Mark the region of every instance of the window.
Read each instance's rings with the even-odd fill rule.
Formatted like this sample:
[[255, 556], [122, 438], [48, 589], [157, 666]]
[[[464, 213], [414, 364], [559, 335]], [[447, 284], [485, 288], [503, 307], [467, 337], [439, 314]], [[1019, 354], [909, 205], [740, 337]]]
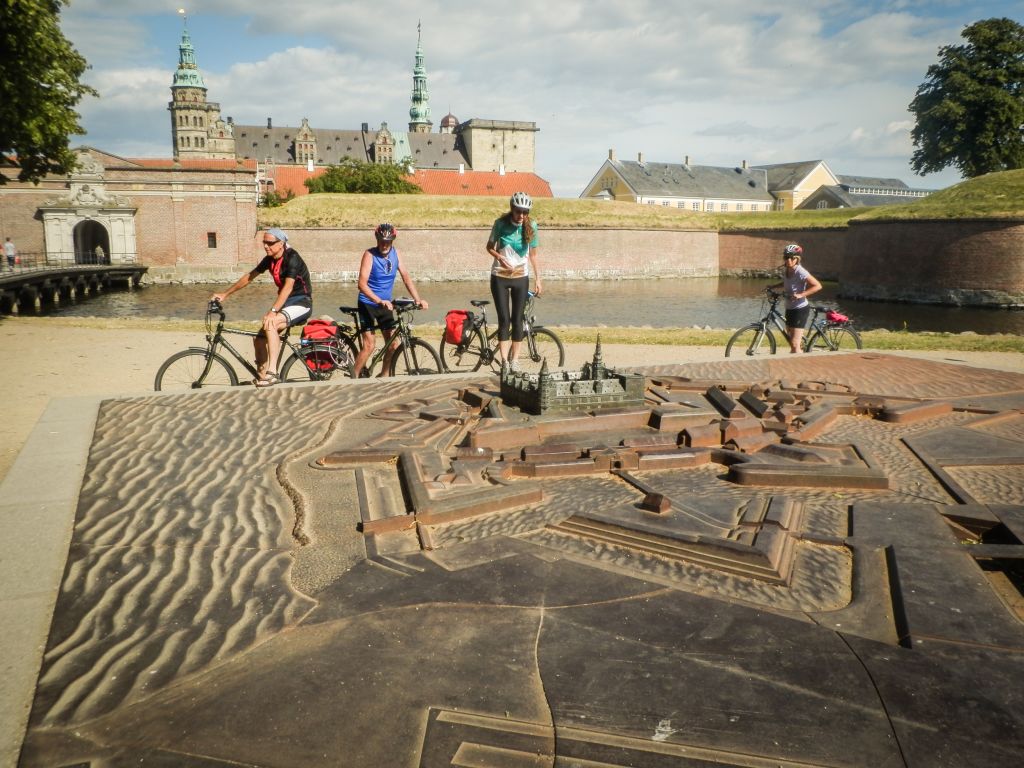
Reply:
[[646, 201], [648, 205], [655, 205], [656, 203], [656, 201], [652, 199]]
[[829, 207], [828, 202], [824, 200], [820, 200], [816, 205], [817, 210], [818, 209], [826, 209]]
[[711, 212], [715, 211], [714, 204], [714, 203], [710, 201], [706, 203], [706, 211]]
[[751, 204], [751, 212], [755, 212], [759, 210], [759, 206], [755, 203], [756, 204]]
[[699, 213], [701, 205], [700, 202], [693, 202], [692, 205], [692, 210], [694, 211], [698, 211]]
[[670, 206], [670, 201], [666, 200], [661, 202], [664, 207], [666, 207]]
[[737, 203], [736, 208], [737, 211], [743, 211], [744, 209], [744, 204], [742, 203]]
[[685, 208], [685, 204], [686, 205], [684, 201], [678, 201], [677, 204], [677, 208]]
[[208, 248], [214, 249], [217, 248], [217, 236], [216, 232], [207, 232], [207, 238]]
[[728, 203], [727, 203], [722, 202], [720, 206], [720, 210], [724, 212], [728, 212]]

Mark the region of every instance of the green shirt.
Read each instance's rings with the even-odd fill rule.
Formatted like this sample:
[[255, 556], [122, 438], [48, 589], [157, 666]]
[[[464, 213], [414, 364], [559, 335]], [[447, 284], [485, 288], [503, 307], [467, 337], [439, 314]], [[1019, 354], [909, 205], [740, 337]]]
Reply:
[[495, 249], [501, 252], [506, 262], [510, 265], [509, 269], [502, 268], [500, 263], [496, 258], [492, 267], [492, 274], [506, 278], [518, 278], [529, 275], [529, 264], [528, 260], [530, 249], [538, 246], [537, 225], [533, 222], [533, 237], [527, 245], [523, 241], [523, 225], [514, 225], [503, 216], [494, 222], [489, 240], [495, 244]]

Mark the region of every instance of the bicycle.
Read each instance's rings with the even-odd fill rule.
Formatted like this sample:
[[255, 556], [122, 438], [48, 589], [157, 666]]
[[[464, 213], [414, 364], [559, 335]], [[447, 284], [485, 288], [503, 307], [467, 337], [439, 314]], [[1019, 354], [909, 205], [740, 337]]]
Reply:
[[[226, 350], [255, 380], [259, 375], [257, 368], [224, 337], [229, 334], [255, 338], [261, 331], [225, 327], [226, 314], [220, 302], [212, 299], [208, 304], [205, 317], [207, 346], [189, 348], [171, 355], [159, 368], [155, 378], [154, 387], [156, 391], [188, 390], [201, 388], [238, 386], [240, 382], [236, 370], [222, 352]], [[344, 368], [344, 355], [348, 353], [327, 342], [296, 346], [289, 337], [290, 325], [281, 336], [282, 346], [279, 369], [279, 380], [283, 382], [314, 381], [329, 379], [338, 368]], [[306, 365], [307, 359], [316, 359], [316, 365]], [[323, 364], [324, 359], [334, 361], [329, 368]]]
[[[734, 347], [747, 356], [756, 356], [760, 354], [776, 354], [777, 344], [773, 329], [777, 330], [788, 343], [790, 337], [786, 329], [784, 317], [778, 308], [783, 294], [766, 287], [764, 300], [768, 306], [762, 305], [763, 316], [760, 320], [738, 329], [726, 344], [725, 357], [731, 356]], [[824, 306], [812, 305], [812, 316], [808, 331], [802, 343], [802, 350], [807, 353], [819, 349], [834, 351], [851, 348], [862, 349], [862, 341], [849, 319]]]
[[[419, 308], [414, 300], [402, 297], [392, 302], [398, 323], [390, 344], [399, 343], [391, 358], [389, 375], [428, 375], [442, 372], [442, 364], [437, 351], [426, 341], [412, 334], [412, 312]], [[339, 330], [339, 340], [350, 353], [353, 362], [357, 352], [361, 347], [364, 328], [360, 320], [358, 307], [340, 306], [339, 310], [352, 316], [354, 325], [342, 325]], [[366, 364], [366, 375], [370, 376], [378, 363], [383, 360], [388, 344], [381, 344]], [[353, 376], [354, 372], [350, 363], [347, 370], [348, 376]]]
[[[473, 319], [469, 335], [464, 334], [465, 343], [451, 344], [442, 336], [439, 348], [442, 363], [446, 372], [474, 372], [487, 364], [495, 373], [500, 369], [501, 363], [498, 353], [497, 331], [489, 331], [485, 307], [492, 302], [484, 300], [471, 300], [470, 304], [480, 310]], [[534, 312], [535, 293], [530, 290], [524, 314], [524, 344], [520, 351], [526, 351], [518, 360], [521, 371], [536, 373], [540, 371], [545, 360], [553, 367], [564, 366], [565, 354], [563, 343], [554, 332], [536, 323]]]

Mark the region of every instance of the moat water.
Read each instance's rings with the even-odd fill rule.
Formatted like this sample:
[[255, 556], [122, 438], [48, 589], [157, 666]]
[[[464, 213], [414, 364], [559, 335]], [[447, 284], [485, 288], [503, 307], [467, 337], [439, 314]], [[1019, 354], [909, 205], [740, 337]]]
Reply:
[[[676, 279], [548, 281], [536, 312], [540, 323], [557, 326], [705, 327], [734, 329], [761, 316], [761, 289], [770, 281], [763, 279], [717, 278]], [[812, 298], [815, 303], [829, 305], [850, 316], [860, 329], [1024, 334], [1024, 311], [861, 301], [838, 298], [838, 284], [826, 283], [823, 290]], [[74, 316], [202, 319], [209, 295], [225, 285], [150, 285], [131, 291], [113, 291], [58, 308], [49, 314]], [[469, 308], [469, 299], [490, 299], [488, 284], [484, 282], [422, 283], [416, 287], [431, 307], [416, 316], [420, 324], [440, 324], [448, 308]], [[253, 320], [265, 311], [273, 297], [272, 284], [259, 282], [230, 297], [226, 306], [229, 321]], [[353, 283], [322, 283], [314, 285], [314, 315], [327, 314], [341, 320], [338, 305], [354, 305], [358, 291]], [[399, 281], [395, 296], [406, 295]]]

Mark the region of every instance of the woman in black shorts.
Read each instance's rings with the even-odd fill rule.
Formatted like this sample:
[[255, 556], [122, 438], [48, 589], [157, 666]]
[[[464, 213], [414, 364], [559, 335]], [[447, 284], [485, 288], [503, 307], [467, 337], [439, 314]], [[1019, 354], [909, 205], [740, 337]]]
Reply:
[[822, 286], [818, 280], [801, 265], [802, 249], [798, 244], [790, 244], [784, 247], [784, 272], [782, 281], [769, 287], [777, 289], [783, 289], [786, 303], [786, 310], [785, 314], [787, 330], [790, 339], [791, 353], [798, 354], [802, 351], [802, 340], [810, 312], [810, 304], [807, 297], [821, 290]]

